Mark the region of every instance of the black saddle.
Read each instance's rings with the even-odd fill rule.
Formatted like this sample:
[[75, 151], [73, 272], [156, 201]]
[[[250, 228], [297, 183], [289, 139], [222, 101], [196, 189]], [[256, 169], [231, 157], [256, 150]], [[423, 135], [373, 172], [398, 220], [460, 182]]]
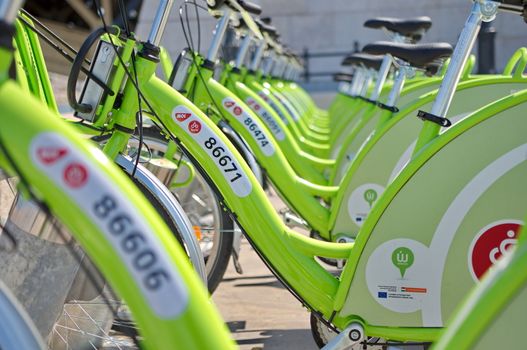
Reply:
[[[262, 11], [261, 7], [259, 5], [243, 0], [238, 0], [237, 3], [245, 10], [250, 13], [254, 15], [260, 15]], [[224, 4], [226, 4], [230, 6], [231, 7], [228, 0], [207, 0], [207, 4], [209, 8], [215, 10], [219, 8]]]
[[255, 22], [258, 26], [261, 32], [265, 32], [269, 34], [270, 36], [275, 38], [279, 36], [278, 34], [278, 30], [274, 26], [264, 23], [262, 20], [258, 19], [254, 19]]
[[333, 75], [333, 77], [334, 81], [341, 82], [351, 82], [353, 78], [353, 74], [352, 74], [341, 72], [342, 73], [337, 73]]
[[384, 28], [392, 32], [400, 34], [404, 36], [409, 37], [416, 41], [420, 40], [425, 32], [431, 27], [432, 23], [430, 17], [424, 16], [402, 19], [390, 17], [378, 17], [367, 20], [364, 24], [365, 27], [377, 29]]
[[440, 60], [450, 57], [453, 51], [453, 49], [451, 45], [447, 43], [434, 43], [416, 44], [398, 43], [381, 41], [366, 45], [363, 49], [364, 52], [375, 55], [380, 55], [389, 54], [402, 60], [417, 68], [425, 69], [432, 64]]
[[342, 65], [346, 66], [355, 65], [363, 65], [368, 68], [371, 68], [376, 70], [380, 69], [383, 60], [383, 56], [375, 55], [367, 53], [354, 53], [347, 56], [342, 60]]

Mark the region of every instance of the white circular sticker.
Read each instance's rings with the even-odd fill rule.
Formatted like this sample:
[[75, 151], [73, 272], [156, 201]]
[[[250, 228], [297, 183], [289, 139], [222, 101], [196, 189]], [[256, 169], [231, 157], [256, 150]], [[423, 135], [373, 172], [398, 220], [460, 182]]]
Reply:
[[380, 197], [384, 191], [384, 187], [378, 184], [368, 183], [369, 184], [364, 184], [358, 187], [353, 191], [348, 200], [348, 212], [351, 218], [356, 225], [361, 226], [366, 219], [366, 218], [374, 204]]
[[370, 255], [365, 270], [368, 289], [373, 298], [381, 305], [389, 310], [401, 313], [408, 313], [420, 310], [429, 293], [432, 282], [429, 277], [427, 255], [428, 248], [421, 243], [410, 239], [396, 239], [385, 242], [381, 245]]

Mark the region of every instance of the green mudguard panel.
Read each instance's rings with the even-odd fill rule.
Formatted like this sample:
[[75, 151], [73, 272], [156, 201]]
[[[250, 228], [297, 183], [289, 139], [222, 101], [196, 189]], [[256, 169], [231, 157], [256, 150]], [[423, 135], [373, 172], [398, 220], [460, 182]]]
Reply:
[[[332, 184], [337, 185], [341, 182], [345, 175], [350, 163], [358, 152], [362, 144], [366, 141], [368, 137], [376, 128], [380, 127], [379, 122], [383, 110], [376, 107], [372, 113], [363, 114], [359, 121], [356, 122], [354, 127], [346, 132], [346, 137], [342, 140], [342, 144], [336, 146], [338, 150], [336, 157], [336, 161], [337, 165], [334, 170], [333, 179]], [[414, 103], [422, 95], [430, 92], [438, 88], [440, 83], [440, 79], [430, 79], [414, 84], [403, 90], [396, 106], [401, 106], [399, 110], [403, 110], [408, 106]]]
[[481, 333], [481, 337], [470, 347], [466, 349], [490, 350], [495, 349], [511, 349], [516, 347], [524, 341], [525, 324], [527, 323], [527, 315], [524, 310], [527, 310], [527, 286], [524, 287], [506, 306], [493, 320], [493, 321], [485, 331]]
[[[375, 127], [379, 117], [378, 113], [372, 112], [379, 112], [379, 108], [373, 108], [373, 105], [364, 103], [363, 108], [344, 125], [341, 125], [335, 129], [338, 136], [335, 139], [330, 157], [337, 159], [337, 163], [334, 184], [338, 184], [342, 178], [350, 162], [360, 146], [365, 139], [374, 128], [370, 128], [368, 132], [362, 132], [366, 125]], [[430, 79], [414, 84], [402, 91], [397, 106], [404, 106], [416, 100], [422, 95], [438, 88], [440, 83], [440, 79]], [[349, 144], [353, 142], [353, 147]], [[382, 102], [385, 98], [381, 97]]]
[[506, 349], [515, 348], [523, 339], [524, 326], [527, 319], [525, 312], [527, 305], [527, 248], [524, 229], [514, 250], [507, 250], [507, 254], [499, 260], [484, 278], [468, 296], [465, 302], [448, 324], [438, 342], [434, 344], [434, 350], [459, 349], [463, 350], [472, 349], [495, 349], [502, 348]]
[[460, 122], [428, 145], [401, 173], [388, 188], [383, 197], [366, 222], [355, 244], [359, 251], [352, 253], [351, 262], [355, 253], [360, 255], [346, 300], [339, 317], [358, 315], [369, 325], [393, 327], [442, 327], [454, 309], [497, 258], [514, 244], [527, 208], [527, 188], [524, 183], [527, 176], [527, 125], [524, 117], [527, 91], [492, 104]]
[[[437, 93], [434, 92], [421, 97], [420, 101], [408, 108], [398, 113], [381, 128], [368, 138], [349, 167], [341, 183], [341, 189], [334, 203], [331, 214], [330, 223], [334, 236], [341, 234], [356, 236], [364, 222], [374, 203], [380, 198], [386, 187], [397, 175], [409, 161], [420, 129], [424, 123], [416, 117], [418, 110], [429, 110]], [[449, 115], [452, 122], [456, 123], [463, 119], [468, 113], [477, 109], [481, 106], [526, 87], [525, 83], [505, 77], [494, 77], [486, 80], [472, 81], [460, 84], [452, 102]]]

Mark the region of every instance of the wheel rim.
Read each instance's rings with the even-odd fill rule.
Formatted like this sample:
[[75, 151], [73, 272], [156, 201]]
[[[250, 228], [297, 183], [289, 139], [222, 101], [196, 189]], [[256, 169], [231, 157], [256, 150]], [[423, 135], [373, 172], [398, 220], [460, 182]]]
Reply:
[[[206, 264], [206, 271], [208, 276], [214, 268], [219, 253], [220, 241], [222, 238], [222, 234], [232, 234], [232, 232], [220, 232], [223, 225], [223, 219], [215, 195], [202, 176], [196, 171], [193, 181], [189, 185], [182, 187], [172, 187], [166, 184], [170, 191], [175, 195], [188, 217], [195, 230], [199, 230], [200, 236], [198, 239]], [[163, 142], [156, 138], [145, 135], [143, 141], [148, 145], [148, 149], [143, 148], [141, 156], [142, 161], [148, 162], [152, 158], [163, 158], [167, 145]], [[132, 138], [129, 143], [130, 148], [129, 152], [132, 156], [136, 151], [138, 140]], [[180, 178], [185, 179], [186, 175], [183, 170], [178, 170], [178, 172], [174, 177], [174, 181]], [[183, 161], [190, 161], [183, 155], [179, 152], [174, 158], [178, 160], [180, 156]]]

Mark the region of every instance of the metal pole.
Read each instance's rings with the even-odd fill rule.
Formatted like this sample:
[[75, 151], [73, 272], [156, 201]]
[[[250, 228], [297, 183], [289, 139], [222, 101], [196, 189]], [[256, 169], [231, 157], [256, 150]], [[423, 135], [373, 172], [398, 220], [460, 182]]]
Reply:
[[492, 22], [483, 22], [481, 26], [480, 32], [478, 38], [478, 73], [483, 74], [496, 73], [495, 62], [495, 48], [496, 28], [492, 26]]
[[162, 0], [159, 4], [156, 15], [154, 19], [148, 39], [149, 43], [155, 46], [159, 46], [163, 33], [167, 23], [169, 14], [171, 9], [173, 5], [173, 0]]
[[223, 15], [217, 23], [215, 28], [212, 41], [206, 57], [208, 61], [213, 62], [215, 61], [223, 39], [227, 29], [229, 23], [230, 11], [226, 10]]
[[250, 66], [250, 70], [254, 72], [258, 69], [264, 53], [266, 45], [265, 41], [261, 40], [258, 45], [253, 57], [253, 59]]
[[305, 82], [309, 82], [310, 77], [309, 70], [309, 51], [307, 47], [305, 47], [303, 51], [302, 58], [303, 56], [304, 62], [304, 78]]
[[477, 37], [483, 17], [481, 6], [485, 6], [487, 3], [483, 1], [483, 5], [476, 1], [473, 5], [471, 13], [467, 20], [459, 38], [453, 53], [447, 70], [441, 84], [437, 95], [431, 110], [431, 114], [441, 117], [445, 117], [453, 97], [455, 90], [463, 69]]
[[251, 34], [247, 33], [243, 39], [241, 44], [239, 48], [238, 47], [238, 52], [236, 56], [235, 67], [240, 68], [242, 67], [244, 61], [249, 48], [251, 44], [251, 40], [252, 40]]
[[1, 2], [0, 0], [0, 19], [1, 19], [8, 23], [13, 23], [16, 18], [18, 11], [22, 6], [24, 2], [24, 1], [20, 0], [16, 0], [10, 1], [6, 0], [2, 0]]

